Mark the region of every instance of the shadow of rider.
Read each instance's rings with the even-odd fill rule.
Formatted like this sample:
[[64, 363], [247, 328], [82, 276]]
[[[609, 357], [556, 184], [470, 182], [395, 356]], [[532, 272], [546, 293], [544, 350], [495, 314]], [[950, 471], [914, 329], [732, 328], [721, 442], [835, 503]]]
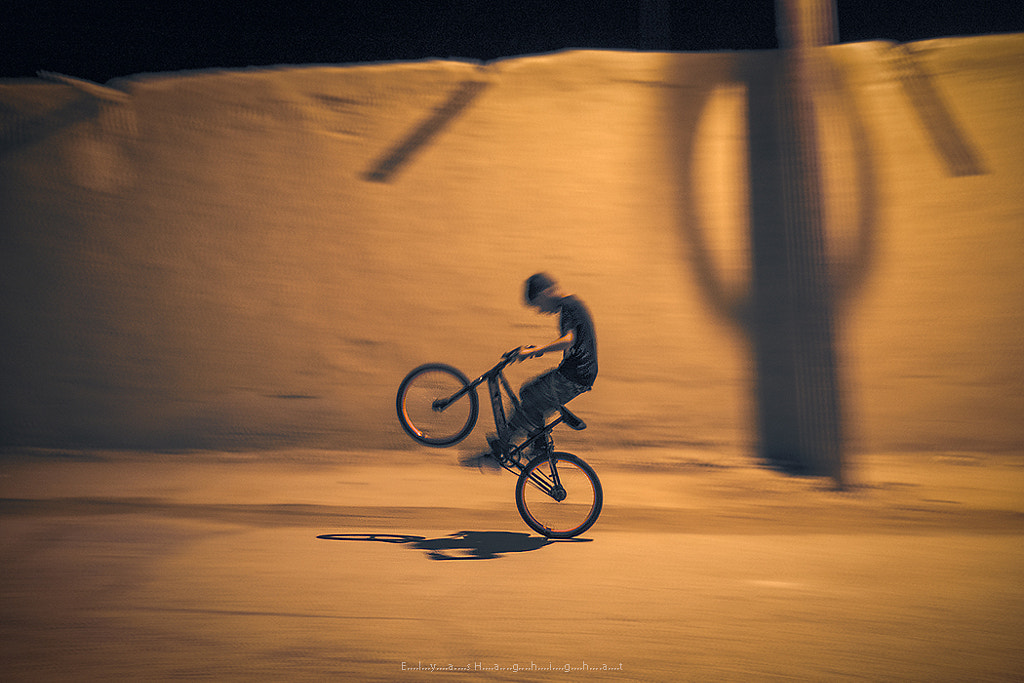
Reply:
[[326, 534], [317, 537], [324, 540], [376, 541], [389, 543], [406, 544], [412, 548], [426, 551], [427, 557], [433, 560], [471, 560], [494, 559], [509, 553], [534, 551], [555, 542], [551, 539], [520, 532], [488, 531], [459, 531], [446, 536], [428, 539], [421, 536], [379, 534]]

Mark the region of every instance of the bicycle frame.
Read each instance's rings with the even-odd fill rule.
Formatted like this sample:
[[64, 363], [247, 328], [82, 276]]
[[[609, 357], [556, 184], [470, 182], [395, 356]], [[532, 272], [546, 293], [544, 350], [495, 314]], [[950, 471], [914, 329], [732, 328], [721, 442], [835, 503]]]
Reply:
[[[507, 366], [523, 358], [520, 347], [504, 354], [494, 366], [472, 381], [458, 369], [445, 363], [428, 363], [412, 369], [400, 383], [396, 397], [396, 408], [400, 424], [413, 440], [427, 446], [443, 448], [459, 443], [469, 435], [477, 424], [480, 412], [478, 388], [486, 382], [497, 435], [488, 439], [490, 451], [462, 460], [463, 464], [485, 464], [493, 457], [504, 470], [516, 475], [515, 500], [520, 515], [530, 528], [548, 538], [572, 538], [589, 529], [601, 513], [603, 493], [597, 474], [587, 462], [572, 453], [556, 451], [551, 433], [561, 423], [576, 431], [585, 429], [587, 425], [564, 405], [550, 406], [559, 413], [540, 427], [528, 426], [528, 433], [518, 445], [520, 420], [514, 415], [524, 407], [503, 372]], [[450, 408], [453, 415], [439, 416]], [[537, 353], [531, 348], [531, 357]]]
[[[521, 473], [525, 468], [522, 455], [528, 448], [532, 448], [541, 438], [545, 439], [555, 427], [565, 421], [565, 417], [561, 414], [537, 432], [530, 435], [522, 444], [515, 446], [509, 442], [510, 431], [502, 394], [507, 395], [513, 411], [520, 409], [520, 402], [503, 373], [504, 369], [516, 360], [520, 349], [516, 348], [504, 354], [497, 364], [448, 398], [435, 401], [433, 406], [435, 410], [442, 410], [486, 381], [487, 385], [495, 424], [502, 449], [507, 453], [507, 459], [501, 463], [505, 469], [515, 474]], [[551, 459], [551, 481], [534, 472], [530, 481], [543, 491], [557, 500], [564, 498], [565, 492], [561, 485], [553, 459]], [[547, 449], [549, 457], [554, 451], [553, 446]]]

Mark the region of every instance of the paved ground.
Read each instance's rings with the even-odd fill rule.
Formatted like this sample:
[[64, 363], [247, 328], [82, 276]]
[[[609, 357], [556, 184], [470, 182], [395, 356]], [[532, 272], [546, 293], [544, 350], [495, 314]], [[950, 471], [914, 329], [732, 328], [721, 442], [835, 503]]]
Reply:
[[864, 458], [858, 488], [844, 493], [829, 491], [821, 482], [788, 479], [741, 463], [616, 468], [613, 454], [594, 455], [606, 489], [606, 512], [582, 539], [554, 543], [531, 533], [518, 517], [512, 498], [513, 478], [450, 467], [450, 458], [425, 464], [414, 454], [308, 454], [169, 456], [146, 454], [8, 457], [0, 469], [0, 633], [4, 680], [428, 680], [1010, 680], [1024, 668], [1024, 467], [1019, 459], [962, 455]]

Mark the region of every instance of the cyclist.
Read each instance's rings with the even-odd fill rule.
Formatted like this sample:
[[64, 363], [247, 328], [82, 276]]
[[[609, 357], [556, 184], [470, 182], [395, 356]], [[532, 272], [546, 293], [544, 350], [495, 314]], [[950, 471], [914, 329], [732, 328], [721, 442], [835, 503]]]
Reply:
[[[520, 408], [509, 419], [509, 445], [521, 436], [542, 429], [547, 418], [570, 400], [592, 388], [598, 372], [596, 334], [592, 318], [585, 304], [577, 296], [564, 294], [551, 276], [542, 272], [533, 275], [524, 282], [524, 297], [526, 304], [545, 314], [559, 314], [560, 337], [542, 346], [527, 345], [521, 348], [517, 361], [541, 356], [546, 353], [562, 351], [563, 357], [559, 366], [524, 383], [520, 390]], [[492, 450], [466, 461], [467, 465], [491, 464], [501, 452], [502, 446], [494, 436], [487, 438]]]

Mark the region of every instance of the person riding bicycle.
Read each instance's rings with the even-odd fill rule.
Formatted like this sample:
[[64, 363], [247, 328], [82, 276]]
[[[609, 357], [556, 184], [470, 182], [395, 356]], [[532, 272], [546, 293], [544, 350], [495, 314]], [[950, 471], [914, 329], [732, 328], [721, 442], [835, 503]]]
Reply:
[[[517, 358], [518, 362], [552, 352], [563, 351], [563, 358], [558, 366], [525, 382], [520, 389], [520, 408], [509, 418], [509, 445], [521, 437], [542, 429], [548, 416], [576, 397], [592, 388], [598, 373], [596, 334], [592, 318], [585, 304], [577, 296], [564, 294], [551, 276], [542, 272], [531, 276], [524, 282], [524, 298], [526, 304], [545, 314], [559, 314], [559, 338], [542, 346], [527, 345], [521, 348]], [[491, 451], [483, 454], [483, 458], [499, 457], [502, 446], [495, 437], [490, 437]], [[465, 464], [480, 464], [481, 458], [475, 458]]]

